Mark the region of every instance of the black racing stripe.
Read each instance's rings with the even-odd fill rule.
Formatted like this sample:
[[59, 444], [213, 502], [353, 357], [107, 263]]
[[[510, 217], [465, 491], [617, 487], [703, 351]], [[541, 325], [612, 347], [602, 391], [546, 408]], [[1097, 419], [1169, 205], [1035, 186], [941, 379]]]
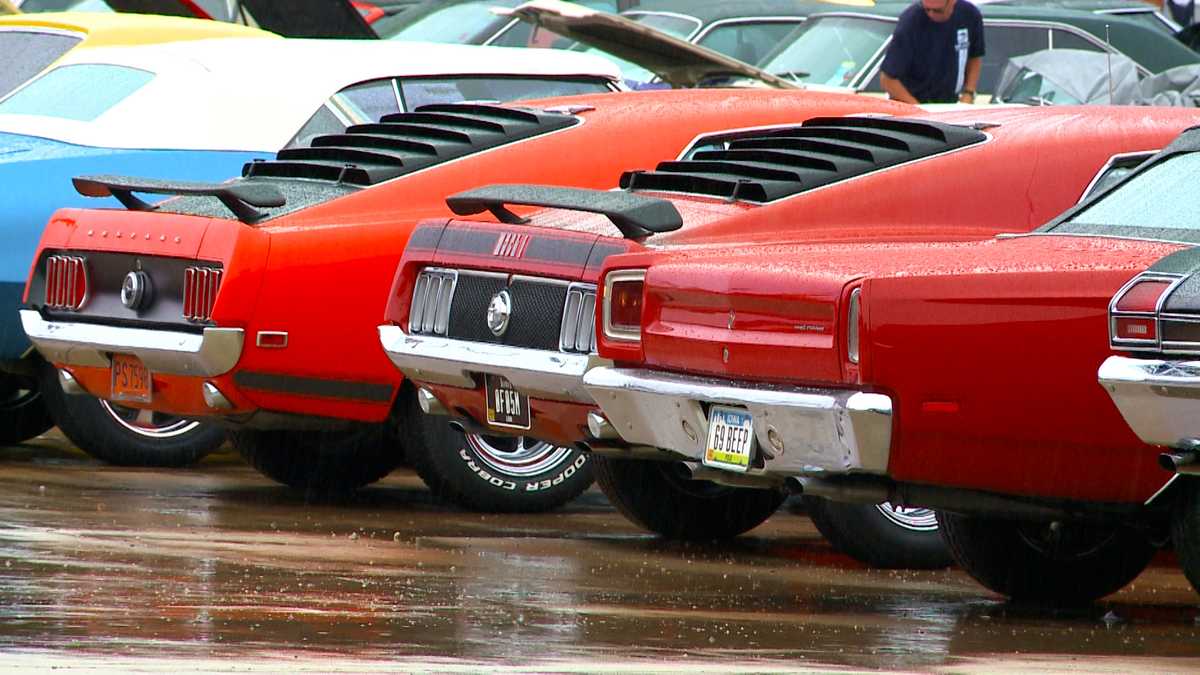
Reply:
[[432, 250], [436, 249], [445, 229], [445, 223], [442, 222], [437, 225], [427, 224], [422, 225], [415, 229], [412, 234], [407, 245], [409, 248], [418, 249]]
[[522, 259], [581, 265], [586, 263], [593, 244], [591, 241], [584, 241], [535, 236], [531, 241]]
[[586, 265], [586, 269], [591, 270], [600, 268], [608, 257], [626, 252], [628, 248], [618, 245], [611, 245], [598, 242], [591, 251]]
[[[522, 258], [526, 260], [579, 265], [586, 264], [594, 243], [589, 239], [565, 238], [533, 234]], [[480, 255], [491, 255], [495, 249], [499, 237], [506, 231], [486, 230], [448, 227], [444, 233], [438, 246], [439, 253], [462, 253]]]
[[330, 398], [334, 398], [386, 403], [391, 401], [393, 389], [392, 385], [361, 382], [301, 377], [268, 373], [241, 371], [234, 374], [234, 381], [238, 386], [258, 390]]
[[463, 253], [483, 255], [491, 254], [495, 248], [500, 232], [472, 229], [448, 227], [444, 233], [438, 246], [439, 252]]

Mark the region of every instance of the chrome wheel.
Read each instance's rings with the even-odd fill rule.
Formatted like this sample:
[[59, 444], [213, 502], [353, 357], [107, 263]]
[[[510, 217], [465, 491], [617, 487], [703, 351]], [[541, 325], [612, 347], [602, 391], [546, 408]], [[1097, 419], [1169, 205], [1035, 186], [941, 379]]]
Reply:
[[200, 423], [195, 421], [144, 409], [131, 408], [114, 404], [100, 399], [101, 408], [117, 422], [120, 426], [137, 435], [152, 439], [163, 439], [181, 436], [194, 430]]
[[477, 434], [465, 434], [466, 441], [478, 458], [492, 470], [508, 476], [523, 477], [538, 475], [551, 470], [560, 464], [572, 454], [573, 449], [523, 437], [486, 436]]
[[883, 502], [875, 506], [883, 516], [893, 523], [903, 528], [913, 531], [925, 532], [937, 530], [938, 526], [936, 514], [933, 510], [922, 508], [912, 508], [895, 505], [888, 502]]

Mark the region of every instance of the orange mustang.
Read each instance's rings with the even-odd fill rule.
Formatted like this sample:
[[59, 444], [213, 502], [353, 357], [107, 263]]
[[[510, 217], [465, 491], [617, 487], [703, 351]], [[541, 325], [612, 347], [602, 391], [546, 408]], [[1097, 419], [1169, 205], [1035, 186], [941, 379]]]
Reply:
[[[406, 416], [421, 413], [378, 343], [377, 325], [396, 266], [417, 220], [447, 216], [446, 195], [494, 181], [526, 181], [598, 188], [614, 187], [620, 169], [678, 156], [699, 134], [725, 128], [797, 123], [811, 117], [865, 113], [905, 115], [916, 109], [882, 100], [828, 93], [708, 90], [566, 98], [523, 107], [470, 104], [432, 105], [315, 139], [309, 148], [283, 150], [276, 160], [248, 164], [242, 179], [222, 184], [178, 183], [106, 176], [76, 179], [78, 190], [91, 195], [114, 195], [129, 211], [61, 209], [46, 228], [26, 291], [23, 328], [48, 363], [43, 377], [58, 377], [66, 391], [121, 401], [124, 405], [191, 417], [219, 418], [236, 426], [234, 441], [241, 453], [264, 474], [292, 486], [316, 492], [363, 486], [388, 474], [406, 456], [435, 491], [475, 507], [508, 510], [545, 509], [566, 501], [591, 484], [591, 472], [579, 449], [441, 429], [427, 434]], [[150, 206], [138, 194], [166, 194], [180, 197]], [[431, 460], [449, 454], [463, 458], [456, 464]]]

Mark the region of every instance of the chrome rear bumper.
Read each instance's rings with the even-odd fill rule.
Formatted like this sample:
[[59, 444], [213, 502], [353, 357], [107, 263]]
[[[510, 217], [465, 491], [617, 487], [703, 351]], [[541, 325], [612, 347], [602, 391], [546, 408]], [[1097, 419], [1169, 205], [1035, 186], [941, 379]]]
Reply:
[[761, 386], [646, 370], [602, 367], [590, 370], [584, 378], [585, 387], [624, 440], [631, 444], [667, 449], [697, 462], [703, 458], [708, 432], [708, 417], [703, 404], [714, 403], [745, 407], [753, 416], [755, 435], [765, 461], [764, 473], [782, 476], [823, 475], [845, 473], [886, 473], [890, 452], [892, 421], [892, 400], [886, 395], [846, 390]]
[[1111, 356], [1100, 367], [1097, 377], [1133, 431], [1146, 443], [1171, 447], [1183, 447], [1189, 445], [1188, 441], [1200, 439], [1200, 361], [1166, 360]]
[[466, 388], [477, 388], [476, 374], [502, 375], [519, 391], [531, 397], [591, 404], [592, 400], [583, 387], [583, 376], [589, 369], [609, 362], [593, 355], [575, 354], [466, 341], [434, 336], [408, 335], [398, 325], [379, 325], [380, 341], [389, 358], [405, 376], [416, 381]]
[[39, 352], [49, 361], [57, 364], [98, 367], [111, 367], [111, 353], [132, 354], [140, 359], [151, 372], [178, 375], [206, 377], [224, 374], [233, 368], [240, 358], [244, 342], [244, 330], [235, 328], [206, 328], [200, 333], [194, 333], [45, 320], [37, 310], [20, 310], [24, 331]]

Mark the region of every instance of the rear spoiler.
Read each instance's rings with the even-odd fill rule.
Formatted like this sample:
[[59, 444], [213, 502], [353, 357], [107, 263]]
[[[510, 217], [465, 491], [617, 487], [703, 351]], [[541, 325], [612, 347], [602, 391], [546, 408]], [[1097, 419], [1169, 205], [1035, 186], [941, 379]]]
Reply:
[[285, 205], [286, 199], [281, 191], [273, 185], [240, 182], [222, 183], [210, 183], [162, 180], [103, 175], [74, 177], [73, 183], [78, 193], [90, 197], [114, 197], [129, 210], [140, 211], [154, 210], [157, 206], [139, 198], [132, 193], [158, 194], [177, 196], [214, 196], [241, 221], [251, 224], [268, 215], [254, 207], [279, 207]]
[[525, 184], [506, 184], [488, 186], [458, 193], [447, 198], [446, 202], [451, 211], [457, 215], [471, 215], [489, 211], [502, 223], [523, 224], [530, 222], [507, 209], [505, 205], [522, 205], [573, 210], [604, 215], [619, 229], [625, 238], [637, 239], [660, 233], [677, 230], [682, 227], [682, 219], [674, 204], [667, 200], [626, 192]]

